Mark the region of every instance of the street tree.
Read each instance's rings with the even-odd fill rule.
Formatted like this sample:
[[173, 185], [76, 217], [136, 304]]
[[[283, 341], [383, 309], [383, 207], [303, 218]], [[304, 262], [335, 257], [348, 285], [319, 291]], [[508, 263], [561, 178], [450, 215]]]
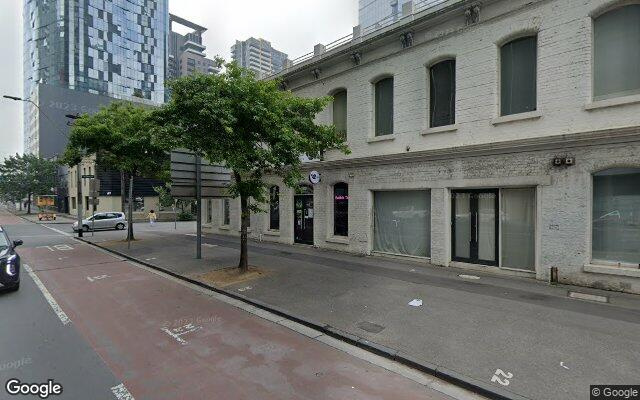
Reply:
[[337, 149], [345, 153], [349, 151], [343, 139], [333, 126], [315, 123], [316, 115], [330, 103], [331, 97], [315, 98], [303, 98], [294, 96], [290, 91], [281, 90], [279, 80], [258, 80], [252, 72], [232, 63], [227, 65], [224, 73], [216, 75], [196, 75], [180, 78], [169, 83], [171, 97], [169, 102], [154, 112], [160, 138], [171, 148], [185, 148], [212, 163], [223, 165], [232, 171], [232, 181], [228, 189], [229, 195], [234, 198], [240, 198], [241, 210], [241, 251], [239, 267], [241, 273], [248, 272], [247, 229], [251, 212], [261, 212], [259, 205], [268, 202], [265, 175], [278, 175], [288, 187], [296, 187], [302, 179], [301, 168], [301, 156], [318, 157], [329, 149]]
[[21, 202], [26, 198], [27, 214], [31, 214], [31, 207], [34, 195], [53, 195], [55, 190], [57, 175], [57, 163], [32, 154], [16, 155], [5, 159], [0, 165], [0, 196], [4, 201], [15, 202]]
[[99, 163], [103, 166], [125, 173], [129, 177], [128, 198], [128, 240], [134, 240], [133, 219], [133, 190], [135, 177], [163, 178], [167, 176], [169, 157], [152, 133], [153, 129], [150, 109], [127, 102], [114, 102], [102, 108], [95, 114], [85, 114], [76, 119], [72, 127], [68, 144], [63, 157], [63, 162], [70, 166], [77, 165], [85, 156], [96, 155]]

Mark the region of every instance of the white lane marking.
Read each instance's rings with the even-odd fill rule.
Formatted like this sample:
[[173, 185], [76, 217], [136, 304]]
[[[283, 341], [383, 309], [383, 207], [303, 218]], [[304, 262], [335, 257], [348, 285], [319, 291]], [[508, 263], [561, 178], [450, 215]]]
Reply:
[[47, 301], [50, 305], [53, 310], [64, 325], [66, 325], [70, 322], [69, 318], [56, 301], [38, 277], [33, 271], [29, 265], [24, 264], [24, 267], [38, 287]]
[[568, 297], [575, 299], [582, 300], [598, 302], [604, 303], [608, 303], [608, 299], [606, 296], [602, 296], [584, 293], [570, 291], [568, 295]]
[[564, 368], [565, 369], [569, 370], [570, 368], [564, 365], [564, 362], [560, 362], [560, 366]]
[[409, 306], [417, 307], [421, 307], [423, 305], [423, 301], [420, 299], [415, 299], [408, 303]]
[[62, 231], [52, 227], [45, 225], [41, 225], [44, 226], [46, 228], [63, 235], [68, 236], [73, 236], [70, 233]]
[[156, 259], [156, 257], [151, 257], [153, 258], [146, 258], [145, 261], [157, 260]]
[[239, 288], [238, 291], [243, 292], [249, 290], [253, 289], [252, 288], [252, 286], [246, 286], [248, 287]]
[[116, 399], [121, 400], [135, 400], [134, 398], [124, 385], [122, 382], [121, 384], [111, 388], [111, 390]]
[[172, 328], [170, 329], [165, 327], [161, 330], [166, 333], [173, 338], [178, 342], [183, 345], [189, 344], [183, 338], [182, 340], [182, 336], [202, 329], [202, 326], [196, 326], [192, 324], [187, 324], [177, 328]]
[[111, 277], [108, 275], [99, 275], [101, 276], [97, 276], [91, 277], [87, 276], [87, 280], [91, 281], [89, 282], [94, 282], [96, 281], [105, 279]]
[[493, 376], [491, 380], [491, 382], [498, 383], [503, 386], [508, 386], [510, 383], [510, 379], [512, 379], [514, 375], [513, 374], [509, 372], [505, 372], [501, 369], [497, 369]]
[[187, 236], [197, 237], [197, 234], [184, 234]]
[[475, 280], [479, 280], [480, 278], [479, 276], [471, 275], [460, 274], [459, 277], [463, 279]]
[[57, 250], [58, 251], [71, 251], [75, 249], [71, 246], [67, 244], [58, 244], [60, 245], [46, 246], [39, 246], [35, 248], [45, 248], [53, 252]]
[[203, 246], [212, 248], [214, 247], [218, 247], [218, 245], [216, 245], [204, 243]]

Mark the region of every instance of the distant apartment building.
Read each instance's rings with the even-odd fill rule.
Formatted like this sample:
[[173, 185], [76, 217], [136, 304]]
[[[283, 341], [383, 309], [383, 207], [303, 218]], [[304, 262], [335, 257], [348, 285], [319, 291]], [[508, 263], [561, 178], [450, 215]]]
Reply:
[[363, 28], [367, 28], [375, 26], [377, 24], [383, 25], [387, 21], [393, 21], [401, 16], [402, 12], [402, 5], [410, 0], [359, 0], [359, 25]]
[[[61, 155], [67, 144], [69, 128], [66, 116], [94, 112], [101, 106], [118, 99], [127, 100], [150, 106], [164, 102], [169, 23], [168, 0], [99, 0], [78, 1], [56, 0], [24, 0], [23, 18], [24, 30], [23, 50], [24, 94], [24, 146], [25, 152], [52, 159]], [[62, 177], [77, 173], [76, 168], [61, 168], [59, 184], [57, 188], [59, 210], [65, 212], [79, 204], [86, 208], [87, 204], [67, 191], [76, 183], [69, 185]], [[134, 191], [136, 198], [157, 197], [153, 191], [141, 192], [139, 184]], [[106, 196], [120, 197], [120, 185], [115, 185], [114, 190], [102, 193]], [[102, 170], [89, 160], [82, 165], [95, 171]], [[145, 204], [155, 204], [149, 198]]]
[[231, 48], [232, 60], [242, 67], [247, 68], [257, 73], [258, 77], [264, 77], [281, 71], [291, 65], [290, 61], [287, 54], [277, 50], [272, 47], [270, 42], [263, 39], [257, 39], [252, 37], [244, 41], [237, 41]]
[[[170, 27], [168, 51], [167, 79], [173, 79], [183, 76], [195, 73], [212, 74], [216, 74], [220, 72], [220, 67], [216, 61], [206, 57], [205, 51], [206, 49], [202, 42], [202, 35], [208, 29], [183, 18], [170, 14]], [[191, 29], [192, 31], [185, 34], [181, 34], [173, 30], [173, 24], [178, 24], [184, 27]]]
[[[24, 97], [38, 103], [39, 86], [51, 85], [72, 90], [123, 99], [135, 99], [140, 102], [159, 103], [164, 102], [164, 87], [166, 56], [166, 40], [169, 23], [168, 0], [144, 0], [130, 1], [112, 0], [71, 2], [64, 0], [24, 0], [23, 22], [24, 26]], [[25, 103], [24, 122], [24, 147], [26, 152], [48, 157], [59, 154], [67, 143], [58, 136], [44, 137], [40, 131], [41, 114], [31, 103]], [[66, 99], [56, 99], [60, 103], [66, 103]], [[78, 110], [64, 109], [70, 114]]]

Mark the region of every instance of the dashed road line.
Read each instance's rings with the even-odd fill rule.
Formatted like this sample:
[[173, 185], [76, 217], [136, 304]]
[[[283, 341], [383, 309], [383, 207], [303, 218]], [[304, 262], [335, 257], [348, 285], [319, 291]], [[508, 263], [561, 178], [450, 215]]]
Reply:
[[62, 231], [52, 227], [45, 225], [41, 225], [44, 226], [46, 228], [63, 235], [66, 236], [71, 237], [72, 235], [70, 233]]
[[63, 325], [67, 325], [71, 322], [69, 318], [56, 301], [42, 282], [38, 277], [33, 271], [29, 265], [24, 264], [25, 269], [36, 284], [39, 289], [51, 307], [63, 324]]
[[124, 385], [122, 382], [121, 384], [111, 388], [111, 390], [116, 399], [121, 400], [135, 400], [134, 398]]

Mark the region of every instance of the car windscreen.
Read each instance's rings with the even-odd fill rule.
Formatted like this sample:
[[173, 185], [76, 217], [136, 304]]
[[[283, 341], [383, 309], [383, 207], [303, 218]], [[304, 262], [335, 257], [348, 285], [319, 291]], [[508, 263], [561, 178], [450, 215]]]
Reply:
[[0, 233], [0, 251], [9, 247], [9, 243], [7, 240], [6, 236], [1, 232]]

